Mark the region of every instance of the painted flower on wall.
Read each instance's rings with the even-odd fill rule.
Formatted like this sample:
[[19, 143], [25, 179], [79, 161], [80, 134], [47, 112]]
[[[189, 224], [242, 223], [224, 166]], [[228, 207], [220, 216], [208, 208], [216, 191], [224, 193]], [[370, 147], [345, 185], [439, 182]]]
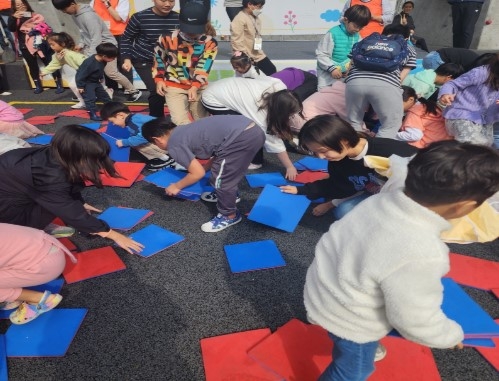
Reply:
[[296, 14], [294, 14], [294, 12], [290, 10], [284, 15], [284, 25], [288, 25], [291, 31], [294, 32], [294, 28], [297, 23], [298, 23]]

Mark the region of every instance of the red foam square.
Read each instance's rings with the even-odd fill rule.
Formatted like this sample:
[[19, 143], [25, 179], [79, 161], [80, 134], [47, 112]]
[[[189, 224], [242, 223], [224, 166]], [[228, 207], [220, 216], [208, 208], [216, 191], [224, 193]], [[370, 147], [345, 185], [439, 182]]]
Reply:
[[148, 106], [146, 105], [129, 105], [127, 106], [131, 112], [140, 112], [144, 111], [148, 109]]
[[74, 254], [78, 262], [74, 263], [70, 261], [66, 261], [66, 266], [63, 272], [63, 276], [68, 284], [115, 272], [126, 269], [126, 266], [111, 246], [87, 251]]
[[[492, 339], [496, 347], [494, 348], [479, 347], [475, 347], [475, 349], [494, 367], [498, 372], [499, 370], [499, 338], [494, 338]], [[499, 325], [499, 319], [495, 320]], [[499, 294], [495, 293], [496, 297]]]
[[24, 116], [25, 115], [30, 112], [34, 110], [31, 108], [18, 108], [17, 110], [21, 112]]
[[205, 372], [206, 381], [248, 380], [269, 381], [277, 381], [282, 379], [279, 376], [261, 367], [256, 361], [249, 357], [247, 352], [253, 347], [271, 334], [270, 329], [259, 329], [248, 331], [235, 333], [203, 339], [200, 342]]
[[318, 171], [311, 171], [307, 170], [298, 174], [295, 179], [294, 182], [303, 183], [308, 183], [324, 179], [329, 177], [328, 173], [326, 173]]
[[55, 121], [56, 116], [36, 116], [26, 119], [27, 122], [34, 125], [40, 125], [53, 124]]
[[[293, 319], [267, 338], [262, 341], [249, 351], [249, 355], [265, 366], [271, 369], [288, 381], [316, 380], [331, 361], [331, 355], [333, 343], [329, 338], [326, 331], [320, 327], [303, 323], [299, 320]], [[430, 349], [400, 338], [386, 337], [380, 341], [387, 347], [387, 356], [383, 360], [376, 363], [376, 370], [368, 381], [418, 381], [422, 380], [429, 381], [437, 381], [441, 380]]]
[[450, 259], [450, 270], [446, 277], [450, 277], [457, 283], [468, 286], [486, 290], [490, 290], [494, 288], [499, 288], [499, 263], [492, 261], [477, 258], [459, 254], [452, 253], [449, 255]]
[[88, 111], [84, 110], [70, 110], [63, 112], [59, 113], [59, 116], [76, 117], [78, 117], [86, 119], [90, 119], [90, 117]]

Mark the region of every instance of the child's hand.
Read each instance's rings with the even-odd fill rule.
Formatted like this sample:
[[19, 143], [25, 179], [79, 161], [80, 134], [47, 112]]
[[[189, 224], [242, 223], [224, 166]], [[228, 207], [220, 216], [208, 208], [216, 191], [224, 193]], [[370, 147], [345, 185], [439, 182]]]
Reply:
[[84, 93], [84, 89], [82, 88], [78, 88], [78, 92], [81, 94]]
[[175, 196], [179, 193], [181, 189], [176, 186], [175, 184], [171, 184], [165, 189], [165, 193], [169, 196]]
[[284, 185], [286, 186], [281, 186], [279, 187], [281, 191], [282, 192], [290, 194], [297, 194], [298, 192], [297, 188], [296, 186]]
[[499, 98], [497, 101], [496, 99], [496, 104], [498, 104], [499, 106]]
[[138, 253], [136, 252], [141, 252], [144, 247], [141, 243], [137, 242], [126, 236], [113, 230], [111, 230], [107, 236], [107, 238], [111, 239], [119, 246], [131, 254]]
[[298, 173], [296, 168], [293, 166], [291, 166], [286, 168], [286, 173], [285, 178], [292, 181], [295, 180], [296, 177]]
[[464, 346], [462, 342], [460, 343], [459, 343], [454, 347], [450, 348], [453, 349], [459, 349], [459, 350], [464, 348]]
[[190, 102], [194, 102], [198, 100], [198, 88], [193, 86], [188, 91], [188, 101]]
[[161, 96], [165, 96], [166, 88], [167, 90], [167, 86], [163, 81], [156, 83], [156, 93]]
[[324, 202], [326, 203], [322, 203], [313, 208], [312, 213], [315, 216], [321, 216], [325, 214], [329, 211], [334, 208], [334, 205], [330, 202]]
[[449, 106], [453, 102], [455, 98], [455, 94], [444, 94], [446, 95], [442, 95], [439, 99], [439, 102], [443, 104], [445, 106]]
[[83, 205], [87, 213], [91, 214], [91, 212], [103, 213], [102, 212], [102, 210], [98, 209], [87, 203], [86, 203]]
[[126, 59], [123, 61], [122, 68], [122, 69], [128, 72], [132, 69], [132, 64], [130, 59]]
[[341, 79], [342, 77], [342, 73], [340, 69], [337, 68], [335, 69], [331, 72], [331, 76], [335, 79]]
[[116, 140], [115, 145], [116, 143], [116, 146], [121, 148], [122, 146], [123, 148], [123, 144], [122, 140]]

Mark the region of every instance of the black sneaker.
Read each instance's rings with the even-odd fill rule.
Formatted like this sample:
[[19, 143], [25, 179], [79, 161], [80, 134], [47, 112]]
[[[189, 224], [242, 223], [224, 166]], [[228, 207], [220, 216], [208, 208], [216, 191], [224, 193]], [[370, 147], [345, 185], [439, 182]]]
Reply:
[[127, 101], [128, 100], [130, 102], [134, 102], [138, 100], [141, 97], [142, 93], [140, 90], [135, 90], [137, 91], [131, 92], [129, 93]]
[[174, 167], [176, 163], [174, 159], [172, 158], [166, 159], [168, 160], [164, 160], [157, 158], [153, 158], [155, 159], [150, 159], [147, 163], [145, 168], [150, 171], [154, 172], [162, 169], [166, 167]]

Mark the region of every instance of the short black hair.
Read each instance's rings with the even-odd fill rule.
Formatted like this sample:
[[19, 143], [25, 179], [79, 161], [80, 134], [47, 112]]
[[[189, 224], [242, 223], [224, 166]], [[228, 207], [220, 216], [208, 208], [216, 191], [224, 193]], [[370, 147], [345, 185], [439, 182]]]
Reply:
[[435, 69], [435, 73], [438, 75], [447, 76], [451, 76], [452, 80], [458, 77], [464, 73], [465, 71], [462, 65], [454, 63], [444, 63], [439, 66]]
[[75, 0], [52, 0], [52, 3], [55, 9], [56, 8], [57, 10], [61, 10], [61, 11], [67, 8], [73, 4], [77, 4]]
[[250, 3], [257, 6], [259, 5], [264, 6], [265, 4], [265, 0], [242, 0], [242, 4], [243, 8], [247, 8], [249, 3]]
[[397, 24], [389, 24], [384, 27], [384, 28], [382, 32], [382, 35], [397, 35], [395, 34], [401, 35], [405, 38], [403, 39], [408, 39], [410, 36], [410, 29], [407, 25]]
[[444, 205], [457, 202], [469, 200], [476, 201], [478, 205], [499, 191], [499, 152], [491, 147], [453, 141], [441, 141], [432, 143], [427, 147], [420, 150], [408, 164], [408, 172], [405, 184], [405, 193], [413, 200], [423, 205], [430, 206]]
[[109, 58], [116, 58], [118, 55], [118, 47], [111, 43], [102, 43], [96, 46], [96, 53], [99, 55], [108, 57]]
[[154, 142], [154, 137], [159, 137], [170, 134], [172, 130], [177, 126], [172, 122], [170, 117], [161, 117], [156, 119], [151, 120], [143, 124], [142, 129], [142, 136], [148, 141], [152, 143]]
[[360, 139], [358, 132], [347, 122], [335, 115], [326, 114], [316, 116], [305, 123], [298, 134], [300, 147], [308, 149], [307, 145], [310, 143], [315, 143], [340, 153], [344, 150], [345, 144], [349, 147], [354, 147], [359, 143]]
[[403, 89], [402, 98], [404, 102], [409, 100], [411, 97], [417, 100], [417, 94], [414, 88], [410, 87], [411, 86], [402, 85], [402, 91]]
[[404, 8], [407, 4], [411, 4], [414, 9], [415, 7], [415, 5], [413, 1], [406, 1], [402, 4], [402, 8]]
[[100, 115], [103, 120], [107, 120], [111, 117], [113, 117], [120, 112], [127, 113], [125, 114], [130, 114], [131, 112], [127, 105], [124, 105], [126, 104], [119, 102], [114, 101], [103, 104], [100, 114]]
[[344, 16], [348, 21], [353, 23], [362, 28], [366, 26], [370, 21], [371, 17], [371, 13], [368, 7], [361, 5], [355, 5], [350, 7], [345, 11]]

